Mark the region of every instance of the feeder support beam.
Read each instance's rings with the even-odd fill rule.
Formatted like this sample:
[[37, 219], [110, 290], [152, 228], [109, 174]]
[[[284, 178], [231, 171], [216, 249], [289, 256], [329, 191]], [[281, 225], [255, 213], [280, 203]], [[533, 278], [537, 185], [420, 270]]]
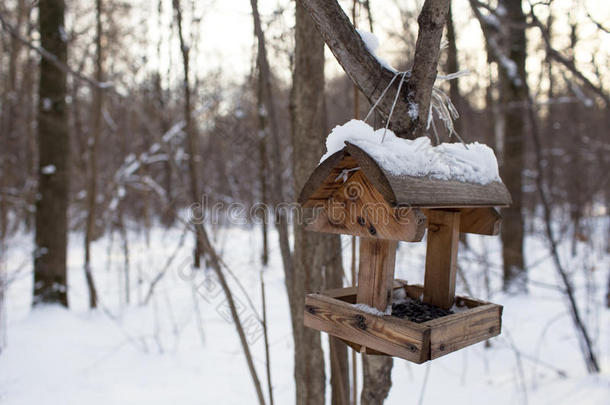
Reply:
[[357, 296], [356, 303], [361, 303], [375, 308], [384, 312], [391, 301], [391, 297], [394, 275], [397, 241], [371, 238], [360, 238], [360, 251]]
[[460, 224], [460, 211], [435, 210], [427, 210], [428, 222], [428, 230], [423, 302], [445, 309], [450, 309], [453, 305], [455, 294], [455, 287]]

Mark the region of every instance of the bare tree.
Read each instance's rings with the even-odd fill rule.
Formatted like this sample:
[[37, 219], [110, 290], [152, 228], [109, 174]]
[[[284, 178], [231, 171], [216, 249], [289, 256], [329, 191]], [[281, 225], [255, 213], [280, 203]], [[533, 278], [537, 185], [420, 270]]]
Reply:
[[[254, 26], [254, 33], [257, 39], [258, 50], [257, 55], [257, 61], [260, 72], [261, 88], [263, 103], [268, 120], [271, 146], [270, 151], [270, 160], [273, 165], [270, 169], [272, 191], [270, 200], [276, 207], [285, 200], [283, 183], [281, 175], [283, 171], [282, 155], [278, 120], [275, 107], [271, 79], [271, 71], [267, 56], [265, 36], [262, 27], [258, 10], [258, 4], [256, 0], [250, 0]], [[293, 272], [292, 254], [289, 240], [288, 221], [286, 213], [281, 210], [275, 210], [275, 221], [278, 232], [280, 249], [289, 299], [291, 300], [291, 291]]]
[[542, 207], [545, 224], [545, 231], [549, 245], [553, 262], [562, 282], [564, 287], [563, 291], [567, 298], [571, 317], [578, 336], [586, 366], [589, 373], [600, 373], [600, 368], [599, 363], [593, 349], [593, 344], [588, 330], [580, 313], [576, 300], [574, 288], [569, 275], [560, 259], [557, 240], [553, 228], [553, 221], [551, 205], [544, 185], [542, 160], [542, 146], [533, 104], [528, 97], [529, 117], [532, 128], [532, 135], [536, 157], [536, 167], [537, 171], [536, 184]]
[[[268, 176], [269, 172], [267, 147], [268, 139], [267, 114], [264, 98], [264, 79], [262, 73], [262, 69], [258, 68], [257, 93], [258, 136], [259, 162], [259, 173], [261, 193], [261, 202], [265, 208], [269, 202], [268, 191]], [[263, 245], [262, 248], [261, 259], [263, 266], [267, 266], [269, 258], [268, 235], [268, 212], [266, 208], [261, 212], [262, 232]]]
[[[324, 44], [303, 7], [297, 3], [296, 12], [295, 41], [295, 65], [293, 78], [292, 101], [293, 174], [295, 181], [295, 189], [299, 191], [315, 166], [316, 161], [323, 152], [325, 134], [324, 117], [324, 92], [319, 90], [324, 87]], [[293, 302], [293, 332], [295, 339], [295, 377], [297, 396], [297, 404], [317, 404], [324, 403], [325, 387], [324, 359], [320, 339], [320, 332], [303, 326], [303, 312], [305, 293], [320, 290], [323, 284], [322, 266], [319, 259], [324, 247], [322, 235], [305, 231], [303, 223], [295, 223], [294, 271], [292, 288]]]
[[[235, 325], [257, 395], [258, 403], [265, 405], [265, 399], [246, 337], [231, 290], [224, 275], [222, 261], [211, 243], [203, 223], [197, 223], [193, 226], [196, 237], [195, 246], [194, 268], [200, 268], [200, 258], [204, 257], [217, 276], [226, 298], [234, 325]], [[173, 6], [177, 24], [183, 62], [184, 74], [183, 84], [185, 101], [184, 107], [185, 123], [185, 130], [189, 145], [189, 175], [191, 196], [195, 203], [199, 197], [198, 163], [200, 159], [195, 125], [191, 116], [192, 112], [191, 97], [189, 81], [190, 64], [189, 53], [190, 48], [184, 39], [182, 9], [179, 0], [173, 0]], [[195, 212], [201, 218], [202, 212]], [[195, 208], [203, 210], [204, 206]]]
[[502, 211], [504, 219], [501, 234], [503, 250], [504, 276], [504, 289], [507, 290], [513, 286], [519, 291], [525, 290], [527, 277], [524, 260], [523, 245], [524, 241], [523, 196], [522, 176], [525, 160], [525, 146], [527, 95], [527, 89], [525, 65], [526, 55], [525, 18], [520, 1], [511, 1], [503, 0], [499, 3], [506, 8], [506, 31], [504, 56], [499, 59], [500, 84], [501, 88], [500, 99], [504, 113], [503, 162], [501, 169], [503, 181], [511, 193], [512, 204]]
[[4, 218], [2, 218], [3, 222], [0, 223], [0, 354], [1, 354], [6, 344], [6, 332], [7, 328], [6, 309], [6, 294], [8, 287], [8, 279], [6, 259], [7, 249], [6, 245], [7, 229], [6, 222], [4, 222]]
[[[38, 123], [39, 173], [38, 196], [36, 203], [36, 229], [34, 263], [34, 305], [45, 302], [59, 303], [68, 307], [66, 271], [66, 257], [68, 224], [67, 215], [69, 200], [70, 173], [69, 168], [69, 143], [68, 118], [66, 106], [66, 72], [42, 57], [40, 68]], [[58, 62], [65, 64], [67, 60], [67, 43], [65, 39], [64, 18], [65, 5], [63, 0], [40, 0], [39, 5], [39, 15], [41, 47], [56, 58]]]
[[[183, 27], [183, 21], [182, 8], [180, 4], [180, 0], [173, 0], [173, 6], [177, 25], [177, 29], [183, 65], [183, 80], [182, 84], [184, 97], [183, 111], [185, 124], [184, 129], [187, 136], [187, 140], [189, 156], [188, 160], [191, 200], [193, 207], [198, 207], [202, 210], [205, 209], [197, 204], [201, 196], [200, 191], [199, 176], [201, 156], [199, 150], [199, 143], [197, 129], [192, 118], [192, 103], [190, 81], [190, 44], [187, 43]], [[195, 237], [194, 264], [195, 268], [200, 268], [200, 260], [202, 253], [202, 235], [199, 234], [201, 228], [195, 228]], [[198, 212], [197, 215], [201, 216], [203, 212]]]
[[[307, 12], [301, 5], [297, 3], [296, 10], [295, 43], [295, 57], [292, 94], [292, 120], [293, 172], [296, 190], [300, 190], [315, 166], [318, 158], [323, 152], [326, 132], [325, 123], [324, 82], [324, 43]], [[340, 256], [338, 237], [307, 232], [302, 223], [295, 223], [294, 273], [292, 286], [293, 306], [292, 313], [295, 344], [295, 371], [297, 398], [296, 404], [318, 404], [324, 402], [325, 392], [324, 358], [321, 346], [320, 333], [303, 325], [303, 310], [305, 293], [320, 290], [323, 285], [324, 272], [326, 267], [330, 282], [336, 280], [336, 267], [326, 266], [323, 260], [328, 260], [330, 255]], [[333, 404], [346, 404], [348, 391], [345, 384], [347, 373], [344, 365], [346, 361], [346, 350], [331, 339], [331, 375]], [[342, 268], [339, 263], [339, 270], [342, 275]]]
[[[92, 133], [88, 144], [89, 148], [88, 152], [89, 158], [89, 178], [87, 192], [87, 203], [88, 209], [86, 225], [84, 246], [85, 250], [84, 270], [89, 294], [89, 307], [94, 309], [97, 305], [97, 293], [91, 269], [91, 242], [95, 239], [96, 226], [98, 167], [97, 163], [98, 145], [102, 130], [103, 89], [94, 87], [93, 92], [94, 97], [93, 104], [93, 118]], [[95, 71], [95, 79], [99, 82], [103, 82], [102, 25], [102, 0], [96, 0], [96, 35], [95, 42], [96, 48]]]
[[609, 308], [610, 308], [610, 272], [609, 272], [607, 284], [606, 302], [606, 307]]
[[493, 18], [486, 18], [481, 10], [482, 4], [475, 0], [471, 0], [470, 3], [483, 31], [490, 56], [498, 65], [500, 84], [500, 104], [503, 114], [502, 158], [501, 173], [504, 182], [511, 193], [512, 205], [502, 210], [504, 219], [501, 232], [504, 265], [503, 278], [505, 290], [522, 291], [527, 290], [527, 274], [525, 269], [523, 248], [524, 236], [522, 173], [525, 162], [525, 141], [527, 109], [527, 88], [525, 67], [526, 51], [526, 39], [525, 34], [526, 22], [520, 1], [501, 0], [498, 7], [502, 12], [486, 7], [493, 14]]

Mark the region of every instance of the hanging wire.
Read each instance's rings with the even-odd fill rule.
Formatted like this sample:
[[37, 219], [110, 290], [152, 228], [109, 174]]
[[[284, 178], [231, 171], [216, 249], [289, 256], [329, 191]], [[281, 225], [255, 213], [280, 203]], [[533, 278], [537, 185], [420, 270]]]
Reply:
[[402, 73], [402, 75], [392, 106], [389, 115], [387, 119], [382, 138], [381, 143], [384, 141], [389, 124], [398, 98], [407, 73], [407, 71], [406, 71]]
[[[454, 128], [453, 124], [453, 120], [459, 118], [459, 114], [449, 97], [440, 89], [433, 87], [431, 95], [430, 106], [427, 121], [426, 130], [432, 129], [438, 145], [440, 142], [439, 136], [435, 125], [433, 116], [435, 111], [438, 117], [444, 124], [449, 133], [449, 138], [453, 135], [468, 149], [464, 141]], [[406, 77], [412, 73], [409, 70], [401, 72], [396, 72], [379, 97], [372, 106], [363, 120], [366, 123], [372, 113], [386, 94], [398, 76], [402, 75], [392, 106], [385, 125], [381, 143], [385, 140], [386, 133], [403, 84]], [[471, 73], [467, 70], [464, 70], [446, 75], [438, 75], [436, 80], [452, 80]]]
[[389, 83], [385, 88], [377, 100], [371, 108], [365, 117], [363, 121], [366, 122], [372, 113], [379, 103], [383, 98], [388, 90], [391, 86], [400, 73], [405, 73], [403, 72], [396, 72], [394, 76]]

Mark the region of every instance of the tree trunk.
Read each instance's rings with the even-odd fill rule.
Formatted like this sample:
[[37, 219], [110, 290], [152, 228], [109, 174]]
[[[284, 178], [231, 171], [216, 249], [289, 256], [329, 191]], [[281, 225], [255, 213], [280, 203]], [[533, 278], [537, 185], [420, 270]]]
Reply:
[[363, 388], [361, 394], [361, 405], [377, 405], [382, 404], [387, 397], [392, 384], [391, 379], [391, 372], [393, 364], [393, 358], [388, 356], [379, 356], [362, 354], [363, 372]]
[[268, 160], [267, 153], [267, 115], [264, 102], [264, 89], [263, 84], [264, 80], [260, 66], [258, 70], [257, 95], [258, 127], [259, 171], [259, 175], [261, 191], [261, 202], [264, 210], [260, 213], [262, 225], [262, 248], [261, 257], [262, 265], [266, 267], [268, 264], [269, 255], [268, 240], [268, 216], [267, 205], [269, 201], [267, 187], [268, 166], [267, 161]]
[[[305, 9], [298, 3], [296, 9], [295, 44], [295, 65], [292, 94], [292, 129], [294, 186], [296, 190], [300, 190], [315, 166], [324, 149], [325, 130], [324, 77], [324, 44]], [[293, 281], [290, 289], [293, 297], [291, 307], [293, 330], [295, 345], [295, 373], [297, 404], [323, 404], [325, 400], [325, 382], [324, 359], [321, 343], [320, 332], [303, 326], [303, 312], [305, 293], [320, 290], [323, 285], [323, 260], [327, 244], [332, 236], [306, 232], [302, 220], [294, 224], [295, 240]]]
[[[161, 215], [161, 222], [166, 228], [170, 228], [174, 224], [176, 219], [175, 194], [173, 186], [173, 167], [169, 159], [163, 162], [163, 185], [167, 198], [167, 204], [163, 207]], [[167, 105], [165, 91], [163, 86], [161, 69], [160, 66], [158, 70], [155, 74], [154, 82], [156, 105], [158, 112], [159, 126], [163, 135], [169, 130], [171, 126], [166, 113]], [[163, 23], [163, 17], [164, 13], [163, 0], [158, 0], [157, 9], [157, 21], [160, 28]], [[162, 53], [163, 35], [159, 37], [156, 47], [156, 52], [158, 60], [162, 60], [164, 56]], [[170, 74], [171, 64], [168, 64], [168, 75]]]
[[[407, 103], [409, 107], [410, 115], [412, 119], [410, 132], [412, 136], [417, 137], [423, 135], [426, 130], [429, 113], [432, 88], [436, 79], [441, 39], [445, 25], [450, 4], [450, 0], [425, 0], [418, 21], [419, 27], [413, 65], [407, 87]], [[414, 110], [418, 112], [415, 116], [410, 112]]]
[[[6, 344], [6, 332], [7, 328], [6, 309], [6, 292], [8, 288], [7, 262], [6, 255], [7, 245], [6, 247], [7, 227], [4, 217], [0, 217], [1, 222], [0, 223], [0, 354], [1, 354]], [[0, 209], [3, 209], [4, 205], [4, 199], [0, 199]], [[0, 185], [2, 184], [2, 180], [0, 178]]]
[[255, 35], [256, 35], [258, 44], [258, 55], [257, 60], [260, 71], [260, 78], [262, 81], [262, 95], [268, 120], [271, 138], [271, 151], [270, 160], [272, 164], [271, 170], [272, 192], [271, 201], [276, 207], [274, 214], [279, 237], [279, 242], [289, 299], [292, 305], [291, 291], [293, 272], [292, 254], [289, 241], [288, 220], [285, 212], [278, 208], [287, 201], [284, 197], [282, 175], [284, 168], [282, 161], [282, 155], [278, 122], [274, 102], [271, 81], [271, 72], [267, 58], [265, 38], [260, 19], [257, 0], [251, 0], [251, 4]]
[[[92, 274], [91, 267], [91, 242], [95, 239], [96, 227], [97, 189], [98, 166], [97, 168], [97, 146], [101, 135], [102, 127], [103, 89], [98, 88], [93, 88], [93, 128], [92, 135], [88, 142], [89, 148], [89, 180], [87, 194], [87, 201], [88, 209], [85, 236], [85, 256], [84, 269], [89, 295], [89, 307], [94, 309], [97, 305], [97, 293]], [[98, 82], [103, 82], [103, 75], [102, 34], [102, 27], [101, 22], [102, 4], [102, 0], [96, 0], [96, 59], [95, 63], [96, 71], [95, 75]]]
[[606, 308], [610, 309], [610, 273], [609, 271], [608, 276], [607, 286], [606, 301]]
[[[190, 45], [186, 43], [183, 30], [183, 25], [182, 10], [180, 4], [180, 0], [173, 0], [173, 6], [177, 24], [177, 28], [183, 64], [184, 117], [185, 123], [185, 131], [187, 136], [189, 161], [188, 162], [192, 209], [202, 210], [193, 214], [198, 218], [203, 218], [205, 207], [198, 204], [201, 197], [199, 187], [199, 169], [200, 159], [198, 137], [196, 128], [192, 121], [192, 108], [190, 82]], [[203, 237], [200, 233], [200, 227], [195, 227], [194, 250], [194, 268], [200, 268], [200, 259], [203, 251], [201, 245]]]
[[[65, 99], [67, 94], [66, 89], [66, 73], [43, 57], [40, 63], [38, 122], [39, 173], [38, 198], [36, 202], [36, 227], [34, 265], [34, 305], [45, 302], [68, 306], [66, 263], [68, 224], [67, 215], [69, 200], [70, 175], [69, 170], [69, 141], [68, 118]], [[62, 63], [67, 63], [67, 43], [63, 40], [65, 0], [39, 0], [40, 39], [42, 48], [51, 53]]]
[[505, 25], [506, 29], [505, 48], [505, 54], [516, 68], [516, 72], [506, 65], [506, 60], [502, 59], [498, 61], [499, 65], [501, 91], [500, 100], [504, 115], [504, 153], [501, 174], [504, 182], [511, 194], [512, 200], [511, 206], [503, 210], [503, 224], [501, 234], [503, 246], [503, 256], [504, 268], [503, 272], [504, 290], [526, 291], [527, 276], [524, 263], [523, 243], [524, 235], [522, 176], [524, 165], [526, 123], [527, 111], [527, 90], [525, 65], [526, 53], [526, 40], [525, 35], [526, 21], [522, 9], [521, 1], [503, 0], [499, 3], [504, 6], [507, 12]]
[[[348, 350], [346, 345], [339, 339], [329, 335], [330, 363], [331, 377], [330, 376], [331, 388], [331, 404], [336, 405], [348, 405], [350, 402], [350, 392], [348, 362]], [[322, 235], [325, 240], [323, 242], [324, 253], [322, 266], [325, 272], [325, 281], [324, 288], [339, 288], [343, 287], [343, 276], [344, 272], [342, 264], [341, 243], [341, 238], [337, 235]]]

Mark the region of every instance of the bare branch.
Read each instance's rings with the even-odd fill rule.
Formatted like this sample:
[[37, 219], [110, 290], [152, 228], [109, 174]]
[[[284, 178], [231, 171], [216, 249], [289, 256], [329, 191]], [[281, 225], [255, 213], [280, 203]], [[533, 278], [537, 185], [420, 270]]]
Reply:
[[[272, 196], [274, 204], [280, 204], [285, 201], [283, 189], [283, 182], [281, 176], [283, 170], [280, 139], [279, 126], [277, 116], [275, 109], [271, 79], [271, 69], [269, 65], [266, 48], [266, 43], [258, 9], [258, 4], [257, 0], [251, 0], [251, 4], [254, 27], [254, 32], [257, 39], [258, 50], [257, 57], [259, 72], [259, 79], [261, 82], [261, 94], [263, 103], [266, 108], [269, 122], [271, 139], [271, 153], [272, 161], [276, 166], [272, 167], [271, 176], [273, 194]], [[280, 249], [286, 280], [288, 286], [292, 286], [293, 268], [293, 259], [289, 239], [288, 220], [284, 212], [278, 212], [276, 215], [276, 227], [278, 231]]]
[[561, 64], [566, 68], [581, 81], [593, 92], [601, 97], [605, 101], [606, 106], [610, 106], [610, 98], [602, 88], [594, 84], [579, 71], [576, 67], [574, 61], [566, 57], [552, 47], [550, 37], [548, 30], [540, 20], [536, 16], [532, 6], [530, 13], [532, 19], [533, 25], [539, 28], [549, 55], [552, 59]]
[[39, 46], [34, 45], [31, 41], [21, 36], [15, 28], [7, 22], [4, 15], [0, 11], [0, 24], [4, 30], [18, 41], [34, 51], [61, 71], [89, 84], [90, 85], [96, 88], [103, 89], [107, 89], [112, 87], [111, 83], [97, 81], [71, 68], [66, 64], [59, 60], [57, 56]]
[[603, 24], [594, 19], [588, 11], [587, 12], [587, 17], [602, 31], [606, 33], [610, 33], [610, 29], [607, 28], [602, 25]]
[[419, 29], [411, 77], [407, 85], [408, 104], [419, 112], [418, 118], [414, 120], [413, 127], [416, 136], [423, 135], [428, 119], [432, 89], [437, 76], [437, 70], [440, 48], [440, 44], [450, 4], [449, 0], [426, 0], [418, 19]]
[[[308, 11], [327, 45], [352, 82], [357, 85], [360, 90], [371, 103], [375, 102], [394, 77], [395, 73], [384, 67], [378, 61], [368, 50], [365, 44], [336, 0], [298, 0], [304, 8]], [[399, 136], [406, 136], [411, 126], [411, 121], [408, 114], [407, 91], [405, 86], [396, 106], [393, 121], [391, 127]], [[382, 115], [387, 118], [391, 109], [392, 99], [388, 97], [380, 101], [377, 108]], [[394, 93], [398, 86], [398, 81], [394, 82]]]
[[538, 193], [543, 210], [544, 222], [545, 230], [554, 264], [557, 271], [564, 286], [564, 292], [568, 299], [570, 314], [575, 328], [579, 336], [582, 351], [587, 368], [590, 373], [600, 373], [600, 367], [597, 358], [593, 349], [593, 344], [589, 333], [580, 313], [575, 296], [574, 288], [567, 271], [561, 261], [558, 250], [558, 245], [552, 225], [554, 221], [552, 214], [552, 209], [549, 197], [545, 188], [542, 151], [542, 143], [532, 99], [528, 95], [528, 113], [532, 129], [531, 132], [534, 145], [535, 158], [537, 172], [536, 179], [536, 184]]
[[[436, 75], [440, 42], [449, 6], [449, 0], [426, 0], [418, 20], [420, 28], [416, 47], [412, 78], [400, 93], [395, 109], [395, 113], [391, 127], [399, 137], [414, 137], [420, 135], [427, 122], [431, 93]], [[299, 0], [311, 16], [326, 43], [349, 77], [372, 103], [377, 101], [385, 88], [389, 86], [396, 73], [382, 66], [376, 58], [368, 50], [365, 44], [336, 0]], [[392, 97], [380, 101], [377, 108], [381, 114], [387, 118], [392, 108]], [[413, 113], [415, 104], [423, 119]], [[399, 80], [393, 84], [394, 91], [398, 91]]]

